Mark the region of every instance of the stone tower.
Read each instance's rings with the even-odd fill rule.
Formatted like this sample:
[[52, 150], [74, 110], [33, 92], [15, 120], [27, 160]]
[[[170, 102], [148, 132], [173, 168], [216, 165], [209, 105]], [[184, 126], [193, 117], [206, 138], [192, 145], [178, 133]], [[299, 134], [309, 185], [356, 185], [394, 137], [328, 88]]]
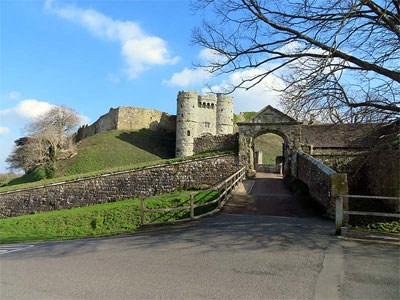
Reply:
[[196, 115], [198, 103], [198, 91], [193, 91], [191, 90], [187, 92], [183, 91], [178, 92], [177, 103], [176, 133], [176, 157], [192, 156], [193, 152], [193, 137], [197, 135], [196, 128], [197, 130], [197, 117]]
[[193, 147], [194, 139], [206, 134], [211, 135], [224, 135], [233, 133], [233, 98], [222, 94], [217, 94], [217, 97], [212, 94], [200, 96], [198, 92], [191, 90], [187, 92], [183, 91], [178, 92], [177, 103], [176, 134], [176, 157], [193, 156]]
[[216, 134], [219, 135], [232, 134], [233, 132], [233, 97], [231, 97], [220, 93], [218, 94], [217, 95], [217, 104], [216, 121], [217, 119], [216, 126]]

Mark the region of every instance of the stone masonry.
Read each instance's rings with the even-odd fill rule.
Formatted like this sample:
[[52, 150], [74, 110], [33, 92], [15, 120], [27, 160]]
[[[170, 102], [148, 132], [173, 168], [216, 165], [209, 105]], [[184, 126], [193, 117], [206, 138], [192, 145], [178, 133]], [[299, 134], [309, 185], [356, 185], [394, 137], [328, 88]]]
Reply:
[[187, 92], [183, 91], [178, 92], [177, 103], [176, 134], [176, 157], [190, 156], [194, 154], [194, 139], [208, 134], [213, 136], [233, 134], [233, 98], [222, 94], [201, 96], [198, 92], [191, 90]]
[[215, 136], [211, 135], [205, 135], [201, 137], [194, 139], [193, 151], [195, 155], [196, 154], [211, 151], [229, 149], [238, 149], [238, 133], [234, 134], [220, 135]]
[[96, 122], [91, 125], [85, 125], [79, 128], [75, 136], [75, 141], [78, 142], [88, 137], [101, 132], [112, 130], [134, 130], [149, 129], [155, 131], [161, 131], [173, 133], [176, 129], [176, 116], [167, 114], [167, 113], [151, 109], [133, 107], [121, 106], [117, 108], [111, 108], [109, 112], [99, 118]]
[[149, 196], [171, 192], [177, 190], [183, 190], [201, 186], [210, 186], [215, 184], [237, 171], [239, 167], [238, 157], [232, 154], [217, 155], [199, 159], [195, 159], [169, 164], [159, 165], [135, 170], [103, 175], [79, 180], [20, 190], [0, 193], [0, 218], [5, 218], [61, 209], [66, 209], [122, 200], [143, 196]]

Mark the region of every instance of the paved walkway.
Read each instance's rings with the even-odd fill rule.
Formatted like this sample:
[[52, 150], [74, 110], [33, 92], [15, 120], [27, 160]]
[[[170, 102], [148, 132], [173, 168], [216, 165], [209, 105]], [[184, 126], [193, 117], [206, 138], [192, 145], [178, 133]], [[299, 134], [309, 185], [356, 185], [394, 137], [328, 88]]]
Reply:
[[248, 195], [234, 195], [224, 208], [223, 213], [232, 214], [249, 214], [274, 216], [297, 217], [303, 217], [304, 215], [301, 206], [297, 201], [295, 197], [284, 183], [282, 176], [278, 174], [257, 172], [257, 176], [252, 187]]

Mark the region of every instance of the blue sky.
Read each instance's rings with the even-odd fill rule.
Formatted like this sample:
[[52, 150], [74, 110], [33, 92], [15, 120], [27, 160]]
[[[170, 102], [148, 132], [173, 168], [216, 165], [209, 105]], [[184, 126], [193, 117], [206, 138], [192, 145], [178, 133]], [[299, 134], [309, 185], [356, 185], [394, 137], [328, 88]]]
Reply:
[[[47, 110], [53, 105], [65, 105], [72, 108], [84, 116], [84, 122], [92, 123], [111, 108], [122, 105], [150, 108], [175, 114], [176, 110], [176, 96], [178, 91], [191, 89], [204, 90], [210, 76], [204, 70], [193, 70], [192, 61], [205, 60], [212, 56], [211, 52], [191, 44], [191, 30], [201, 24], [201, 17], [191, 13], [189, 0], [129, 1], [0, 1], [0, 172], [6, 172], [5, 159], [12, 150], [14, 140], [23, 135], [23, 125]], [[258, 110], [269, 104], [276, 105], [277, 94], [258, 88], [248, 92], [235, 92], [235, 112]], [[216, 85], [238, 80], [244, 72], [212, 80]]]

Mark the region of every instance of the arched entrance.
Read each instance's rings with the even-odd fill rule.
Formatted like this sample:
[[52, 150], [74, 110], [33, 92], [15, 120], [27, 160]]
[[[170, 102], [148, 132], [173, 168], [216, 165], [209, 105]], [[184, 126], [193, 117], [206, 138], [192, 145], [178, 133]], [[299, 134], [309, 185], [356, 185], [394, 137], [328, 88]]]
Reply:
[[273, 133], [282, 137], [284, 141], [283, 153], [284, 161], [284, 175], [290, 174], [290, 163], [289, 158], [293, 151], [300, 148], [301, 132], [301, 124], [289, 116], [270, 106], [267, 106], [246, 122], [236, 124], [239, 126], [239, 155], [240, 163], [249, 170], [254, 170], [254, 141], [256, 137], [266, 133]]

